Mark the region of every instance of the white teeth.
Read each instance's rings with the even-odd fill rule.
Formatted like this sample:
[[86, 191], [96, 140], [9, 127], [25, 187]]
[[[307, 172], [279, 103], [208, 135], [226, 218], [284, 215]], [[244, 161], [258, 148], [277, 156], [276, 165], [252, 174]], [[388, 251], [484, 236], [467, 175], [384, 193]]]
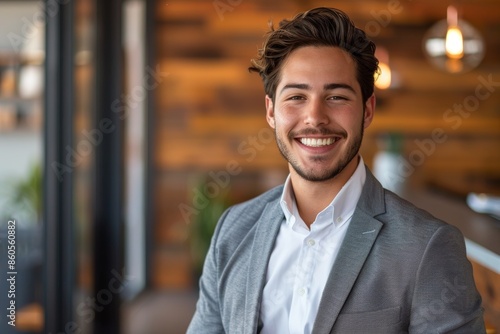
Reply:
[[311, 138], [301, 138], [300, 140], [302, 144], [312, 147], [318, 147], [330, 145], [335, 142], [335, 139], [333, 138], [325, 138], [321, 139]]

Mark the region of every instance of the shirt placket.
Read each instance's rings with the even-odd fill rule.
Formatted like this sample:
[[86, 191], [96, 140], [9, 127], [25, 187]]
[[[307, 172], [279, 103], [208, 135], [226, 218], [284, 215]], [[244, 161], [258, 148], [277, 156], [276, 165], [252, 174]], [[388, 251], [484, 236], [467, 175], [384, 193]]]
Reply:
[[290, 334], [303, 334], [309, 317], [310, 307], [310, 290], [315, 266], [314, 255], [316, 243], [315, 239], [310, 234], [303, 240], [300, 254], [294, 285], [292, 301], [290, 310], [289, 325], [289, 330]]

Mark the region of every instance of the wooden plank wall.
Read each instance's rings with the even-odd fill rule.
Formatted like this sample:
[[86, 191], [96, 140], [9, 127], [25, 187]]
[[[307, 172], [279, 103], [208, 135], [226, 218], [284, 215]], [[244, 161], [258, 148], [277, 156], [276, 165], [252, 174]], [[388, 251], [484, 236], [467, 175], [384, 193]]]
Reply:
[[[248, 73], [249, 59], [255, 56], [270, 19], [274, 22], [316, 5], [329, 5], [328, 1], [233, 1], [171, 0], [157, 2], [156, 31], [157, 66], [169, 74], [156, 90], [155, 139], [155, 247], [154, 282], [158, 288], [190, 288], [194, 282], [188, 252], [189, 223], [178, 208], [181, 204], [192, 205], [192, 188], [202, 175], [230, 170], [229, 162], [236, 164], [238, 172], [231, 176], [230, 197], [233, 202], [241, 201], [283, 182], [287, 173], [286, 165], [277, 150], [264, 116], [264, 96], [260, 78], [255, 74]], [[463, 11], [484, 36], [487, 43], [487, 54], [480, 67], [470, 73], [451, 75], [432, 68], [424, 57], [421, 47], [424, 33], [431, 24], [444, 17], [447, 5], [434, 1], [399, 1], [398, 11], [392, 7], [395, 1], [335, 1], [336, 6], [350, 13], [358, 26], [366, 27], [369, 22], [379, 22], [379, 30], [371, 37], [389, 51], [392, 69], [398, 77], [399, 87], [378, 93], [378, 106], [375, 121], [366, 133], [362, 151], [365, 160], [370, 166], [382, 134], [393, 132], [401, 133], [404, 139], [404, 157], [409, 160], [419, 150], [424, 152], [424, 162], [418, 164], [408, 181], [419, 187], [431, 183], [447, 187], [460, 194], [472, 190], [500, 191], [500, 68], [499, 55], [500, 7], [496, 1], [482, 0], [480, 5], [468, 3]], [[487, 99], [475, 99], [478, 87], [488, 80], [496, 83], [485, 90], [481, 88], [481, 93], [489, 92]], [[447, 139], [432, 146], [429, 142], [435, 129], [441, 129]], [[450, 114], [449, 110], [461, 104], [471, 112], [465, 115]], [[390, 19], [383, 21], [383, 13], [390, 13]]]

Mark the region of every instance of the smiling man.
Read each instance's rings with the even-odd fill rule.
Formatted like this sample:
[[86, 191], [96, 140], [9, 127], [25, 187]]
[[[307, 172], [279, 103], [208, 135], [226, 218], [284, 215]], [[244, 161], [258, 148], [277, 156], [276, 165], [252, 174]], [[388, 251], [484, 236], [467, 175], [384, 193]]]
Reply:
[[367, 168], [359, 154], [364, 129], [370, 125], [375, 111], [374, 78], [378, 68], [374, 44], [339, 9], [317, 8], [281, 22], [278, 29], [272, 29], [250, 70], [260, 73], [264, 83], [267, 122], [274, 129], [279, 150], [288, 162], [290, 173], [284, 185], [271, 190], [252, 200], [229, 208], [222, 216], [215, 231], [200, 282], [200, 297], [188, 333], [412, 333], [485, 333], [480, 298], [474, 285], [471, 266], [466, 257], [463, 237], [457, 229], [437, 219], [384, 189]]

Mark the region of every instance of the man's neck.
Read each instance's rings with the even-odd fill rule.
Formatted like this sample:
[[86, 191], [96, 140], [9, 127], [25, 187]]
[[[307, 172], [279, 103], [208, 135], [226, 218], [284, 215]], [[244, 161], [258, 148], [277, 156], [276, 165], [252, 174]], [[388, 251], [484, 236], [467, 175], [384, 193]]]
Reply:
[[291, 181], [297, 207], [300, 216], [309, 228], [316, 218], [317, 214], [320, 212], [330, 204], [354, 173], [359, 163], [359, 155], [357, 155], [338, 175], [331, 179], [320, 182], [316, 182], [305, 180], [292, 169], [291, 170]]

